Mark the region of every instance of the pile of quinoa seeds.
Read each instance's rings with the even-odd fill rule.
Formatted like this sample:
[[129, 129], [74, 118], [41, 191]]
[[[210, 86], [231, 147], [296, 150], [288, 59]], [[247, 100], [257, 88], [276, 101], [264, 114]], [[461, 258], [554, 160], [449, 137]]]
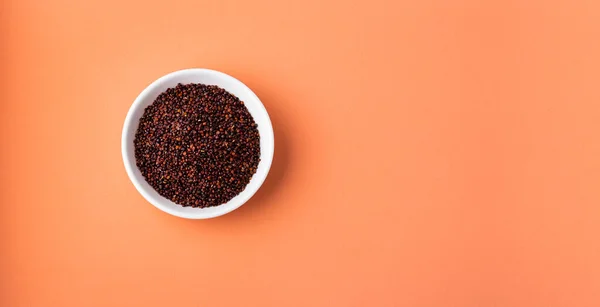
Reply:
[[199, 84], [179, 84], [174, 88], [170, 88], [159, 95], [153, 103], [146, 108], [140, 120], [134, 141], [136, 164], [147, 182], [161, 195], [180, 205], [203, 208], [224, 204], [243, 191], [256, 171], [260, 160], [260, 136], [255, 122], [242, 101], [218, 86]]

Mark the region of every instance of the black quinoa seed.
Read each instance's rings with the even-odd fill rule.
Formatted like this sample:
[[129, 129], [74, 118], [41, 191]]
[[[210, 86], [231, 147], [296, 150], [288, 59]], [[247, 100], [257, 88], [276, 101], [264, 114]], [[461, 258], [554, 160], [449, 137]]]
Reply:
[[153, 103], [146, 108], [140, 120], [134, 141], [136, 164], [147, 182], [161, 195], [180, 205], [204, 208], [224, 204], [244, 190], [257, 169], [260, 159], [260, 138], [257, 125], [242, 101], [218, 86], [199, 84], [179, 84], [174, 88], [170, 88], [159, 95]]

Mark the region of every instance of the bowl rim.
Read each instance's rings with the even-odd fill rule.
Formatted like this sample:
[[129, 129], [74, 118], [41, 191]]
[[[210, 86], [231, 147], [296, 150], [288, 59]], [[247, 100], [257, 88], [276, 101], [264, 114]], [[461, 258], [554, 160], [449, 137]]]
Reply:
[[[141, 91], [133, 102], [128, 111], [124, 122], [121, 137], [121, 149], [123, 161], [128, 177], [140, 194], [155, 207], [166, 213], [182, 218], [193, 219], [205, 219], [217, 217], [228, 213], [237, 209], [247, 202], [260, 188], [268, 176], [272, 163], [274, 152], [274, 136], [272, 124], [270, 117], [264, 105], [257, 95], [244, 83], [232, 76], [216, 70], [203, 68], [189, 68], [171, 72], [160, 77], [152, 82]], [[229, 81], [235, 83], [245, 89], [265, 115], [261, 123], [267, 126], [266, 128], [270, 133], [270, 140], [269, 144], [272, 149], [268, 156], [263, 156], [263, 150], [261, 147], [261, 160], [259, 163], [264, 163], [266, 170], [253, 188], [244, 194], [249, 187], [249, 184], [238, 196], [245, 196], [237, 201], [237, 205], [229, 206], [224, 206], [228, 203], [216, 206], [210, 208], [222, 208], [219, 210], [214, 210], [211, 212], [203, 212], [201, 207], [192, 214], [185, 213], [175, 210], [164, 204], [162, 199], [158, 199], [150, 194], [139, 180], [145, 180], [144, 178], [136, 175], [134, 170], [137, 166], [134, 159], [130, 159], [127, 139], [131, 130], [137, 130], [138, 126], [134, 124], [134, 113], [141, 107], [143, 102], [150, 93], [168, 79], [182, 75], [190, 74], [205, 73], [216, 75]], [[164, 200], [176, 205], [180, 206], [167, 199]]]

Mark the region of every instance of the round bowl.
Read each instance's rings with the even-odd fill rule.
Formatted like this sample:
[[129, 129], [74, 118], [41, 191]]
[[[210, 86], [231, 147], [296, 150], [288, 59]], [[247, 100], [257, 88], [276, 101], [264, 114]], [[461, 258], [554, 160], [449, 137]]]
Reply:
[[[125, 168], [130, 179], [138, 191], [146, 200], [159, 209], [175, 216], [191, 219], [200, 219], [211, 218], [223, 215], [237, 209], [251, 198], [264, 182], [271, 166], [274, 152], [274, 137], [272, 125], [268, 114], [264, 106], [256, 95], [245, 85], [233, 77], [218, 71], [206, 69], [185, 69], [168, 74], [153, 82], [140, 93], [131, 106], [126, 117], [122, 133], [122, 154]], [[137, 166], [134, 151], [134, 138], [139, 124], [139, 120], [147, 106], [153, 103], [159, 94], [171, 87], [175, 87], [178, 83], [186, 84], [193, 83], [199, 83], [219, 86], [240, 99], [245, 105], [257, 124], [260, 136], [260, 160], [257, 170], [244, 190], [228, 202], [218, 206], [203, 208], [183, 207], [158, 194], [146, 181]]]

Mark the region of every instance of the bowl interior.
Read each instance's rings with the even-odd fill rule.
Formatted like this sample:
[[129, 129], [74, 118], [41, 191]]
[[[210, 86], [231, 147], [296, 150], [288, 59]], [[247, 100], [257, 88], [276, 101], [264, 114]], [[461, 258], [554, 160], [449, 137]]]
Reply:
[[[237, 208], [247, 201], [258, 189], [264, 181], [271, 166], [274, 149], [274, 142], [272, 126], [267, 111], [256, 95], [246, 86], [235, 78], [223, 73], [206, 69], [188, 69], [175, 72], [164, 76], [149, 85], [136, 99], [130, 109], [125, 121], [122, 138], [122, 151], [126, 170], [131, 180], [139, 192], [152, 204], [163, 211], [179, 217], [197, 219], [214, 217], [225, 214]], [[223, 205], [206, 208], [183, 207], [174, 203], [158, 194], [145, 180], [135, 163], [134, 146], [133, 142], [140, 118], [148, 105], [152, 104], [158, 95], [170, 87], [174, 87], [179, 83], [185, 84], [192, 83], [200, 83], [219, 86], [242, 100], [257, 124], [260, 136], [261, 159], [256, 172], [244, 191]]]

